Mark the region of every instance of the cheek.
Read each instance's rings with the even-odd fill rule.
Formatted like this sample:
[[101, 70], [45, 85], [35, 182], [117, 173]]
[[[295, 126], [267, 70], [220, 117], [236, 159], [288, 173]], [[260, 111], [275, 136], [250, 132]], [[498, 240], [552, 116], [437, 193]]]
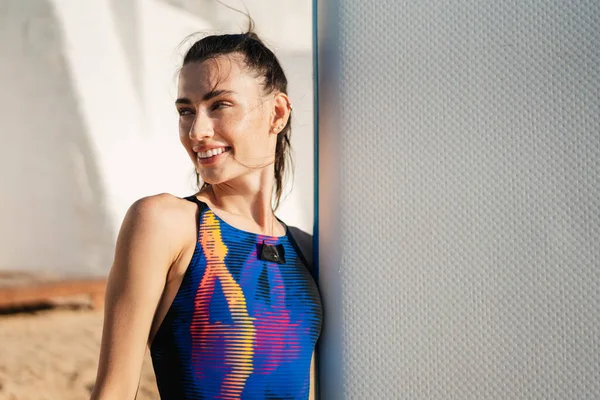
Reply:
[[187, 145], [185, 146], [190, 145], [191, 141], [189, 133], [191, 127], [190, 123], [182, 119], [179, 123], [178, 127], [179, 133], [179, 137], [182, 144]]
[[215, 138], [223, 140], [235, 148], [244, 147], [246, 142], [254, 140], [252, 136], [253, 136], [255, 130], [250, 121], [239, 119], [235, 120], [229, 119], [224, 119], [220, 120], [215, 120], [213, 126]]
[[262, 142], [268, 137], [269, 127], [268, 121], [263, 118], [258, 118], [254, 117], [243, 121], [237, 128], [236, 126], [236, 132], [240, 133], [249, 141], [258, 141]]
[[189, 132], [190, 126], [190, 122], [185, 119], [181, 118], [180, 118], [178, 123], [178, 127], [180, 136], [187, 136]]

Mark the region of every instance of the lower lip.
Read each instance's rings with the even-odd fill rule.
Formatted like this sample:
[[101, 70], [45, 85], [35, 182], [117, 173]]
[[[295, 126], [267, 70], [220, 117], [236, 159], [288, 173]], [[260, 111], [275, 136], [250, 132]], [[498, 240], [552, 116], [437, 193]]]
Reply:
[[227, 149], [227, 150], [223, 152], [220, 154], [207, 158], [199, 158], [197, 157], [198, 162], [202, 165], [204, 166], [208, 166], [213, 165], [217, 163], [225, 156], [229, 153], [230, 149]]

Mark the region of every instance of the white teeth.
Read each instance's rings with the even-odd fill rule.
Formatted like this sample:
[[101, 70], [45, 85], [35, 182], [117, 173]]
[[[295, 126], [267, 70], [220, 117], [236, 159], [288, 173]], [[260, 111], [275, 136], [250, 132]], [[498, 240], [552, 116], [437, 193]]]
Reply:
[[203, 159], [212, 157], [216, 155], [221, 154], [226, 151], [225, 148], [221, 147], [223, 148], [218, 148], [209, 150], [205, 152], [197, 152], [198, 158]]

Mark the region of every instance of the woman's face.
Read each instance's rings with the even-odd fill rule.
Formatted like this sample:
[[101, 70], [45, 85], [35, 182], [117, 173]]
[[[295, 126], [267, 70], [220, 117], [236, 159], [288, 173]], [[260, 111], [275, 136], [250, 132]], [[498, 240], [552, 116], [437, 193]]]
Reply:
[[247, 71], [240, 56], [222, 56], [201, 62], [193, 62], [184, 66], [180, 73], [176, 105], [179, 115], [179, 127], [180, 139], [202, 179], [205, 183], [216, 184], [223, 183], [248, 174], [259, 172], [273, 163], [277, 136], [273, 128], [283, 123], [279, 119], [277, 94], [265, 95], [260, 81]]

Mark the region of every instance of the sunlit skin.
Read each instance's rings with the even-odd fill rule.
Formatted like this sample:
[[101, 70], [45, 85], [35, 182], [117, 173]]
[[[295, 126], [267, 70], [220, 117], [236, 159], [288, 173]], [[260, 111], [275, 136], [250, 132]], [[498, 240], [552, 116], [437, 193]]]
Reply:
[[[261, 80], [246, 68], [241, 56], [230, 55], [184, 65], [180, 74], [176, 104], [179, 115], [179, 131], [180, 139], [202, 180], [211, 184], [211, 189], [199, 194], [217, 209], [229, 214], [232, 219], [246, 226], [248, 230], [269, 234], [274, 233], [282, 234], [283, 228], [274, 218], [271, 199], [274, 176], [274, 164], [277, 135], [286, 124], [289, 117], [289, 100], [286, 94], [278, 92], [265, 93]], [[227, 148], [226, 152], [218, 156], [216, 161], [203, 162], [198, 159], [199, 152], [218, 147]], [[245, 217], [251, 221], [241, 221], [240, 216]]]

